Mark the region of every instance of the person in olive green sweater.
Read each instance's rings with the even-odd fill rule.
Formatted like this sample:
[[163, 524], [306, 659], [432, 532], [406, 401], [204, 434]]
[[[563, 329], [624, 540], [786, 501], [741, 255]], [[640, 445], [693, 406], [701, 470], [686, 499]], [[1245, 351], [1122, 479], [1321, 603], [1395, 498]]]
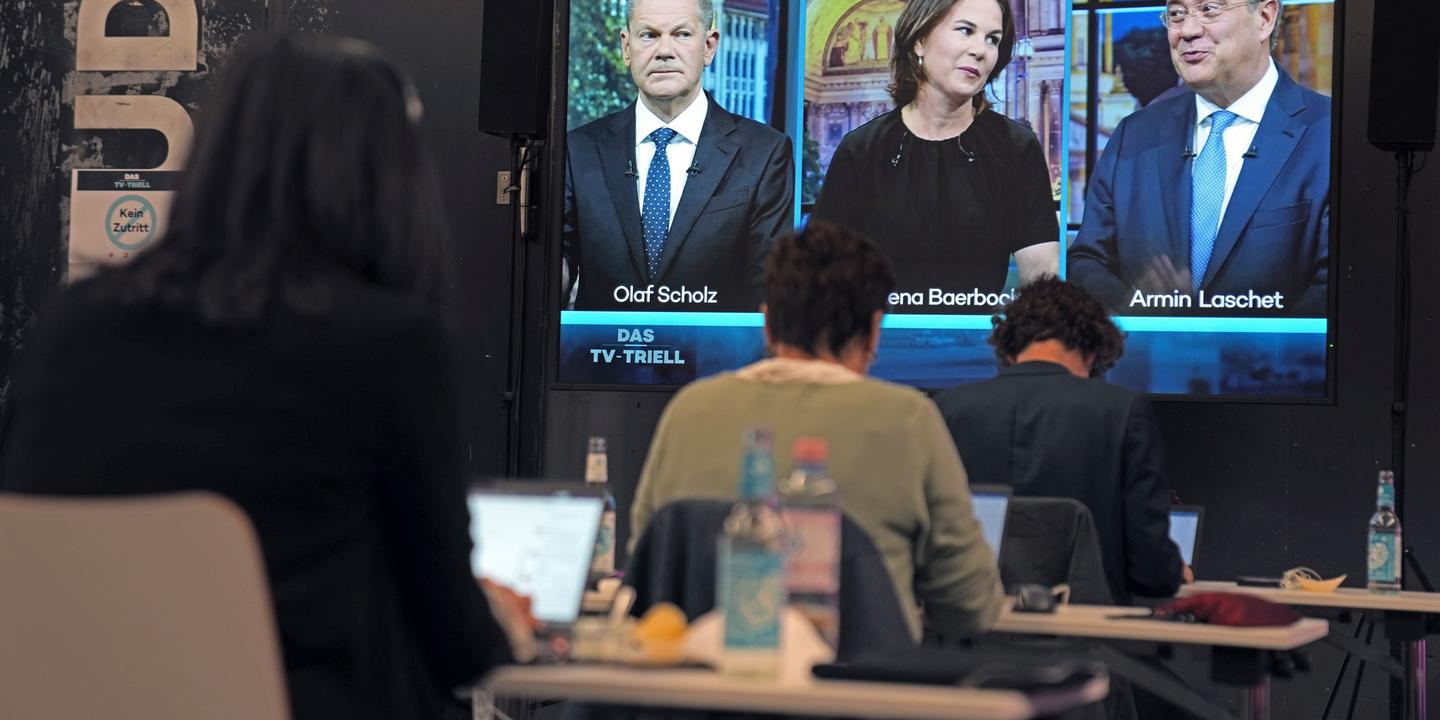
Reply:
[[[840, 488], [844, 510], [869, 534], [882, 554], [915, 639], [919, 640], [922, 624], [945, 637], [980, 635], [996, 623], [1004, 599], [994, 552], [984, 540], [973, 510], [966, 474], [945, 424], [933, 402], [917, 390], [865, 377], [875, 355], [883, 312], [895, 282], [888, 261], [868, 240], [838, 226], [813, 221], [805, 230], [777, 241], [766, 262], [765, 333], [775, 357], [686, 386], [670, 402], [657, 427], [632, 505], [632, 537], [639, 537], [652, 515], [670, 501], [689, 498], [728, 498], [737, 495], [741, 428], [760, 424], [772, 430], [776, 448], [789, 448], [796, 437], [815, 436], [829, 440], [830, 473]], [[783, 452], [776, 460], [777, 469], [788, 468], [790, 459]]]

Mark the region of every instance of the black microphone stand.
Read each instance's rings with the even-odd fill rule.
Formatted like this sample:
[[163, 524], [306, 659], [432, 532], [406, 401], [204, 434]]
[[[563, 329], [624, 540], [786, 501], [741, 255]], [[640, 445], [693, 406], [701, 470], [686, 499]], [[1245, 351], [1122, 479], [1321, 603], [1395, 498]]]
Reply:
[[525, 380], [524, 338], [527, 319], [525, 293], [529, 247], [533, 241], [531, 190], [534, 186], [534, 176], [540, 174], [540, 154], [544, 147], [544, 140], [516, 134], [511, 139], [512, 172], [513, 184], [503, 190], [510, 196], [513, 218], [511, 273], [513, 280], [511, 295], [511, 317], [508, 342], [509, 358], [506, 389], [503, 397], [507, 407], [508, 439], [506, 458], [506, 472], [513, 476], [521, 473], [520, 463], [522, 416], [523, 406], [519, 398]]
[[[1391, 465], [1394, 471], [1395, 512], [1403, 532], [1405, 521], [1407, 475], [1404, 467], [1407, 443], [1411, 337], [1411, 279], [1410, 266], [1411, 246], [1408, 229], [1409, 210], [1408, 199], [1411, 180], [1416, 171], [1415, 150], [1402, 146], [1395, 150], [1397, 168], [1396, 233], [1394, 295], [1394, 369], [1391, 412], [1392, 428]], [[1385, 634], [1391, 645], [1391, 655], [1408, 669], [1403, 679], [1391, 678], [1389, 695], [1392, 717], [1424, 717], [1424, 709], [1413, 707], [1417, 683], [1422, 684], [1427, 681], [1423, 674], [1426, 637], [1434, 629], [1434, 617], [1415, 613], [1386, 613]], [[1401, 590], [1407, 587], [1412, 571], [1426, 593], [1434, 590], [1417, 557], [1413, 546], [1402, 545]], [[1409, 668], [1415, 668], [1420, 677], [1413, 676]]]
[[[1395, 512], [1403, 530], [1405, 519], [1407, 475], [1405, 469], [1408, 423], [1408, 396], [1410, 373], [1411, 335], [1411, 247], [1408, 229], [1409, 209], [1408, 199], [1411, 180], [1417, 170], [1414, 150], [1402, 149], [1395, 152], [1397, 166], [1396, 243], [1394, 297], [1394, 372], [1391, 409], [1392, 429], [1391, 466], [1395, 474]], [[1422, 588], [1429, 593], [1434, 590], [1411, 545], [1405, 544], [1402, 550], [1404, 567], [1414, 573]], [[1402, 572], [1402, 587], [1408, 584], [1409, 572]]]

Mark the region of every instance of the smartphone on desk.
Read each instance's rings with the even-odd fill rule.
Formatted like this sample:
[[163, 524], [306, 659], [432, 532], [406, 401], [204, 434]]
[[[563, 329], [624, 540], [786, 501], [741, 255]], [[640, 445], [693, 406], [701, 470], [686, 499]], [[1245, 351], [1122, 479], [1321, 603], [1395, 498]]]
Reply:
[[1158, 609], [1151, 609], [1148, 614], [1127, 613], [1106, 615], [1105, 619], [1118, 620], [1152, 620], [1191, 624], [1201, 622], [1194, 614], [1185, 612], [1174, 612]]
[[1272, 587], [1276, 588], [1280, 587], [1281, 580], [1277, 577], [1268, 577], [1241, 575], [1236, 577], [1236, 582], [1237, 586], [1246, 587]]

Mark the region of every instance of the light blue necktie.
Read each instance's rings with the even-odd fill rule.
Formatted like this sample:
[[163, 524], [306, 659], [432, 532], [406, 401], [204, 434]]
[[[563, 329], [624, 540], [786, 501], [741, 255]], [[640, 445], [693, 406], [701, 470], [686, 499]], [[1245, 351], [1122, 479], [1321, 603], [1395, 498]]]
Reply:
[[656, 146], [646, 177], [646, 187], [642, 210], [642, 216], [649, 277], [655, 279], [668, 234], [670, 215], [671, 176], [667, 153], [667, 144], [678, 134], [672, 128], [660, 127], [647, 136]]
[[1192, 167], [1191, 246], [1191, 259], [1192, 291], [1198, 291], [1202, 285], [1213, 251], [1221, 219], [1221, 209], [1224, 202], [1227, 170], [1223, 132], [1237, 119], [1237, 115], [1227, 110], [1218, 110], [1210, 115], [1211, 123], [1210, 131], [1204, 146]]

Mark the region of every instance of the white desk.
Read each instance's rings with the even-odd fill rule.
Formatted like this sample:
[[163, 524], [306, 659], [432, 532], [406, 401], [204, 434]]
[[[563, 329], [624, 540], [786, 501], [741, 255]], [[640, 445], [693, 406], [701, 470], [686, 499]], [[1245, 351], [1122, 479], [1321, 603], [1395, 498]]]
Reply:
[[1272, 587], [1240, 586], [1232, 582], [1202, 581], [1182, 586], [1178, 596], [1182, 597], [1205, 592], [1221, 592], [1242, 593], [1260, 597], [1285, 605], [1436, 614], [1440, 614], [1440, 593], [1409, 591], [1387, 594], [1374, 593], [1358, 588], [1340, 588], [1330, 593], [1289, 590]]
[[519, 695], [634, 706], [868, 718], [901, 718], [917, 720], [1023, 720], [1041, 714], [1050, 714], [1102, 700], [1110, 688], [1106, 678], [1096, 678], [1073, 693], [1051, 693], [1035, 698], [1020, 692], [911, 684], [807, 679], [788, 682], [761, 682], [732, 679], [706, 669], [643, 669], [598, 665], [560, 665], [552, 666], [512, 666], [495, 671], [483, 685], [494, 696]]
[[[1269, 685], [1268, 652], [1292, 650], [1326, 637], [1329, 624], [1323, 620], [1306, 618], [1286, 627], [1245, 628], [1114, 617], [1120, 615], [1143, 615], [1145, 610], [1133, 607], [1070, 605], [1059, 608], [1054, 614], [1026, 613], [1006, 610], [994, 630], [1001, 632], [1087, 638], [1114, 641], [1136, 641], [1210, 646], [1212, 650], [1212, 680], [1246, 687], [1246, 709], [1248, 717], [1262, 719], [1269, 716]], [[1111, 665], [1113, 674], [1124, 674], [1164, 696], [1188, 696], [1186, 704], [1192, 707], [1203, 701], [1178, 684], [1116, 652], [1101, 654], [1100, 659]], [[1224, 717], [1224, 712], [1207, 704], [1200, 712], [1209, 717]]]
[[1243, 628], [1193, 623], [1168, 622], [1145, 619], [1124, 620], [1111, 617], [1118, 615], [1143, 615], [1145, 610], [1132, 607], [1070, 605], [1059, 608], [1055, 614], [1025, 613], [1006, 610], [995, 629], [1002, 632], [1156, 642], [1269, 650], [1291, 650], [1323, 638], [1328, 634], [1328, 622], [1317, 619], [1304, 619], [1288, 627]]
[[[1403, 708], [1392, 707], [1392, 718], [1411, 717], [1421, 720], [1427, 719], [1426, 652], [1426, 625], [1430, 616], [1440, 615], [1440, 593], [1407, 591], [1395, 593], [1373, 593], [1359, 588], [1340, 588], [1330, 593], [1289, 590], [1273, 587], [1240, 586], [1232, 582], [1205, 581], [1181, 587], [1180, 596], [1186, 596], [1204, 592], [1244, 593], [1289, 606], [1354, 610], [1380, 613], [1383, 619], [1387, 638], [1402, 645], [1404, 652], [1404, 694], [1409, 707]], [[1356, 650], [1347, 645], [1348, 636], [1331, 636], [1350, 653]]]

